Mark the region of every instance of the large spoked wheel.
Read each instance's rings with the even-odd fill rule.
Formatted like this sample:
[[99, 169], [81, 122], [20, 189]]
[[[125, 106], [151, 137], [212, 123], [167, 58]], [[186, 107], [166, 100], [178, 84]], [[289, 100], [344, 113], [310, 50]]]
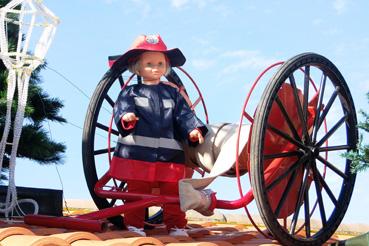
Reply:
[[[112, 124], [111, 135], [109, 135], [109, 127], [115, 101], [124, 84], [130, 74], [127, 69], [116, 62], [107, 72], [98, 84], [91, 99], [87, 112], [84, 125], [83, 134], [82, 151], [83, 165], [85, 177], [89, 191], [94, 202], [99, 209], [107, 208], [123, 204], [124, 201], [113, 199], [107, 199], [99, 197], [95, 194], [94, 189], [96, 183], [109, 169], [109, 156], [113, 153], [119, 134], [115, 124]], [[153, 224], [157, 224], [162, 222], [162, 211], [160, 210], [151, 216], [146, 216], [146, 222]], [[125, 191], [126, 187], [126, 182], [117, 180], [112, 180], [107, 184], [117, 190]], [[180, 87], [182, 86], [182, 82], [180, 78], [173, 69], [166, 78]], [[123, 228], [123, 216], [118, 216], [108, 219], [114, 224], [119, 227]], [[201, 95], [197, 101], [202, 103], [206, 115], [207, 115], [204, 102]], [[110, 150], [108, 147], [110, 144]]]
[[[356, 112], [350, 92], [343, 77], [334, 64], [324, 57], [313, 53], [305, 53], [294, 57], [284, 63], [268, 84], [262, 96], [256, 112], [252, 129], [250, 156], [251, 168], [251, 181], [257, 205], [260, 213], [265, 224], [274, 237], [284, 245], [320, 245], [330, 238], [340, 224], [349, 205], [355, 181], [356, 175], [350, 172], [350, 161], [344, 158], [343, 154], [351, 150], [355, 150], [358, 139]], [[320, 84], [318, 88], [314, 87], [316, 82]]]

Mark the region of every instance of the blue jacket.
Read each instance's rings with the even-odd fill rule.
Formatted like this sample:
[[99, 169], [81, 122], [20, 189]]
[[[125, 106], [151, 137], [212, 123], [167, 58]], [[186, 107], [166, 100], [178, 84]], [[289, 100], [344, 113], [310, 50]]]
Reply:
[[[189, 134], [193, 129], [198, 128], [202, 133], [204, 137], [207, 132], [207, 128], [195, 115], [177, 89], [162, 83], [155, 85], [136, 84], [129, 86], [122, 91], [119, 95], [114, 108], [114, 119], [120, 134], [114, 156], [126, 159], [138, 160], [148, 162], [171, 162], [183, 164], [185, 160], [183, 150], [180, 142], [188, 139]], [[121, 119], [123, 115], [130, 112], [134, 112], [139, 119], [132, 129], [123, 129]]]

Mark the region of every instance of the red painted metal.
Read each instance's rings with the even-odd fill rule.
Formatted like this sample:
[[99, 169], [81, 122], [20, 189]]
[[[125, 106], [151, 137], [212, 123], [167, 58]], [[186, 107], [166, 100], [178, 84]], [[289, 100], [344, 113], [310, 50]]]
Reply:
[[[134, 209], [160, 205], [168, 203], [179, 203], [179, 197], [149, 194], [133, 193], [118, 189], [117, 186], [110, 187], [106, 185], [112, 179], [108, 171], [98, 180], [95, 186], [95, 193], [102, 198], [117, 199], [124, 200], [126, 204], [107, 208], [74, 217], [56, 217], [37, 215], [29, 215], [25, 216], [24, 221], [28, 224], [66, 228], [76, 230], [83, 230], [96, 232], [103, 231], [106, 227], [106, 222], [101, 220], [104, 219], [121, 215], [130, 210]], [[247, 214], [251, 222], [261, 234], [268, 237], [264, 232], [259, 229], [251, 217], [247, 207], [254, 199], [252, 189], [243, 195], [240, 179], [239, 165], [238, 160], [239, 147], [237, 144], [236, 149], [236, 171], [238, 186], [241, 195], [240, 199], [232, 201], [218, 200], [214, 196], [212, 200], [213, 204], [210, 207], [214, 208], [232, 210], [241, 208], [245, 208]], [[279, 158], [283, 160], [271, 160], [266, 164], [265, 175], [267, 184], [270, 184], [275, 178], [279, 176], [293, 164], [293, 158]], [[272, 153], [279, 153], [293, 150], [297, 147], [286, 144], [280, 144], [281, 138], [274, 136], [272, 132], [267, 132], [266, 143], [269, 147], [265, 154]], [[270, 66], [259, 75], [253, 84], [246, 98], [240, 123], [242, 127], [243, 116], [253, 124], [253, 117], [246, 112], [246, 107], [253, 91], [260, 79], [267, 71], [276, 66], [283, 64], [283, 62], [279, 62]], [[299, 124], [296, 109], [292, 107], [293, 103], [289, 102], [290, 98], [284, 95], [292, 94], [288, 86], [279, 92], [279, 98], [287, 98], [282, 102], [294, 120], [297, 126]], [[296, 197], [298, 186], [296, 186], [287, 200], [291, 201], [281, 210], [280, 217], [285, 218], [293, 212], [297, 197]], [[273, 116], [268, 123], [279, 129], [289, 132], [286, 126], [279, 123], [284, 121], [280, 119], [281, 115], [277, 107], [273, 104], [271, 113]], [[269, 202], [275, 207], [286, 184], [282, 182], [269, 192]], [[207, 123], [208, 117], [206, 107], [201, 92], [190, 75], [180, 67], [177, 68], [188, 76], [199, 93], [199, 97], [196, 101], [195, 105], [201, 101], [203, 105]], [[109, 164], [111, 160], [110, 146], [111, 138], [112, 121], [111, 119], [108, 134], [108, 148]], [[310, 116], [308, 126], [312, 125], [315, 114], [314, 110], [309, 110]], [[309, 107], [315, 108], [317, 96], [309, 103]], [[133, 78], [133, 74], [126, 83], [122, 87], [123, 90]], [[302, 179], [302, 173], [296, 177], [298, 181]], [[238, 141], [240, 136], [241, 126], [238, 135]], [[298, 129], [300, 135], [302, 130]], [[248, 163], [248, 171], [250, 168]]]
[[74, 230], [81, 230], [95, 232], [101, 232], [107, 229], [107, 224], [105, 221], [88, 219], [73, 217], [57, 217], [41, 215], [27, 215], [23, 217], [26, 224], [42, 226], [61, 228], [64, 228]]
[[[161, 205], [164, 203], [170, 203], [170, 200], [166, 200], [166, 198], [165, 197], [157, 196], [158, 197], [146, 198], [132, 202], [126, 203], [126, 204], [108, 208], [103, 209], [93, 212], [77, 216], [77, 218], [80, 218], [90, 220], [95, 220], [104, 219], [117, 216], [123, 214], [127, 211], [134, 209], [142, 208]], [[133, 196], [136, 194], [130, 194]], [[177, 203], [178, 201], [178, 196], [177, 198]], [[127, 194], [129, 194], [128, 191]]]
[[253, 201], [254, 198], [252, 190], [250, 190], [243, 196], [240, 199], [232, 201], [221, 200], [217, 200], [216, 203], [215, 207], [221, 209], [225, 209], [232, 210], [242, 208], [246, 206]]
[[[168, 196], [149, 194], [136, 193], [119, 191], [114, 187], [109, 187], [109, 190], [104, 190], [104, 187], [106, 187], [106, 183], [110, 181], [111, 178], [107, 172], [96, 184], [95, 189], [95, 193], [102, 198], [121, 199], [121, 200], [134, 201], [146, 199], [154, 199], [159, 198], [160, 204], [167, 203], [179, 203], [179, 198], [176, 196]], [[247, 195], [246, 195], [240, 199], [235, 201], [215, 200], [216, 204], [210, 205], [216, 208], [225, 209], [238, 209], [243, 207], [250, 203], [253, 199], [252, 191], [249, 191]]]
[[[102, 197], [106, 197], [119, 199], [123, 199], [133, 201], [122, 205], [103, 209], [93, 212], [80, 215], [73, 217], [57, 217], [41, 215], [26, 215], [23, 220], [26, 224], [51, 227], [64, 228], [74, 230], [79, 230], [95, 232], [101, 232], [107, 229], [107, 223], [102, 220], [124, 214], [125, 212], [133, 209], [142, 208], [153, 206], [158, 206], [169, 203], [179, 203], [179, 198], [168, 196], [133, 193], [112, 191], [101, 191]], [[213, 207], [224, 209], [237, 209], [241, 208], [253, 200], [252, 192], [251, 191], [246, 195], [237, 201], [227, 201], [214, 199], [215, 204], [210, 205]]]
[[206, 119], [206, 123], [209, 123], [208, 114], [207, 109], [205, 104], [204, 99], [200, 90], [193, 78], [181, 67], [176, 67], [181, 71], [189, 78], [196, 89], [199, 95], [199, 98], [195, 101], [196, 105], [194, 105], [190, 108], [194, 109], [194, 108], [198, 103], [199, 100], [201, 100], [203, 106]]
[[[252, 85], [246, 97], [242, 110], [242, 114], [240, 120], [237, 139], [236, 152], [236, 173], [238, 189], [241, 197], [241, 199], [245, 196], [249, 196], [250, 191], [245, 195], [243, 194], [242, 187], [240, 179], [241, 174], [240, 176], [239, 165], [240, 167], [239, 158], [239, 154], [237, 153], [240, 153], [239, 149], [240, 135], [244, 116], [252, 125], [253, 123], [253, 117], [248, 113], [246, 109], [251, 96], [259, 82], [265, 74], [273, 68], [281, 65], [285, 62], [280, 61], [273, 64], [269, 66], [260, 73], [255, 80]], [[260, 229], [254, 221], [247, 207], [248, 203], [244, 205], [244, 207], [245, 211], [250, 221], [257, 231], [267, 238], [271, 238], [270, 237]], [[248, 161], [247, 165], [248, 170], [250, 170], [250, 166]], [[249, 134], [249, 136], [248, 143], [250, 140], [251, 134]], [[250, 175], [250, 171], [249, 174], [249, 178], [251, 178]], [[248, 145], [247, 147], [248, 149], [250, 147]], [[250, 128], [250, 132], [251, 130], [253, 128]]]

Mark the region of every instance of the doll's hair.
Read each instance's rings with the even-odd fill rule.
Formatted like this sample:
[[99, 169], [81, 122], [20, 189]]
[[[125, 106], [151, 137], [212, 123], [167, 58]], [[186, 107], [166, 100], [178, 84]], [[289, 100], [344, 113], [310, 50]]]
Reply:
[[[139, 60], [142, 53], [139, 55], [131, 61], [128, 65], [128, 70], [132, 73], [137, 74], [135, 75], [140, 75], [139, 72], [140, 67]], [[166, 73], [165, 71], [164, 76], [167, 76], [170, 72], [171, 69], [170, 62], [167, 56], [164, 54], [166, 62]]]

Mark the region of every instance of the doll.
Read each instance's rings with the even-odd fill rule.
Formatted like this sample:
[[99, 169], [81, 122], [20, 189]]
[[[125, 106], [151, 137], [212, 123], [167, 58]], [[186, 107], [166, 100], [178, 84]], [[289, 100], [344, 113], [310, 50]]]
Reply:
[[[142, 77], [142, 83], [128, 86], [120, 92], [114, 108], [114, 120], [120, 133], [117, 146], [111, 163], [110, 172], [113, 177], [127, 181], [127, 188], [129, 192], [146, 193], [151, 193], [153, 187], [159, 187], [161, 195], [178, 196], [178, 181], [186, 177], [185, 155], [180, 141], [188, 141], [189, 145], [194, 145], [203, 143], [207, 128], [195, 115], [177, 89], [161, 81], [161, 77], [169, 72], [170, 67], [181, 66], [185, 63], [185, 57], [179, 49], [168, 49], [159, 35], [141, 35], [134, 42], [132, 48], [120, 57], [118, 62], [123, 66], [128, 67], [130, 71]], [[185, 213], [180, 210], [179, 204], [163, 204], [164, 223], [167, 227], [170, 235], [188, 235], [184, 229], [186, 225]], [[137, 209], [125, 213], [125, 224], [129, 230], [145, 235], [143, 228], [144, 224], [145, 209]]]

